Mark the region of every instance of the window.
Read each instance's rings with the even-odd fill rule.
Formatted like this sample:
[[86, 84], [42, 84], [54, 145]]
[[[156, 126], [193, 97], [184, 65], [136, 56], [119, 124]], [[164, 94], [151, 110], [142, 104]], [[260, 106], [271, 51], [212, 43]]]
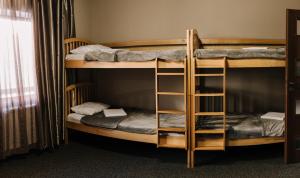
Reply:
[[0, 16], [0, 85], [0, 101], [5, 110], [9, 110], [19, 106], [21, 101], [26, 106], [31, 106], [36, 104], [36, 81], [34, 51], [34, 47], [33, 26], [32, 19], [27, 17], [29, 13], [24, 13], [20, 12], [15, 14], [17, 14], [17, 18], [12, 19], [4, 16]]

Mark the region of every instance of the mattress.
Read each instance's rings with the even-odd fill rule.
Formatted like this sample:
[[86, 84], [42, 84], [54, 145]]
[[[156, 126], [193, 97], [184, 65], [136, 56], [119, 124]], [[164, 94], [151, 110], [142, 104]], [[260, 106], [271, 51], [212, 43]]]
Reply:
[[153, 51], [136, 51], [112, 49], [110, 50], [103, 50], [91, 51], [84, 54], [69, 54], [66, 56], [66, 60], [84, 60], [91, 61], [112, 62], [142, 62], [155, 60], [156, 58], [170, 62], [179, 62], [184, 60], [186, 56], [186, 50], [182, 49], [169, 50]]
[[[123, 131], [132, 133], [147, 134], [157, 134], [157, 123], [156, 116], [155, 112], [151, 111], [144, 110], [130, 109], [126, 109], [127, 115], [126, 117], [106, 118], [103, 113], [99, 113], [91, 116], [87, 116], [75, 113], [72, 113], [68, 115], [67, 119], [70, 121], [80, 122], [86, 125], [103, 128], [111, 129], [115, 129]], [[160, 127], [185, 128], [185, 115], [160, 114]]]
[[82, 123], [91, 126], [104, 128], [111, 129], [115, 129], [119, 126], [117, 125], [126, 117], [105, 117], [104, 113], [103, 112], [92, 115], [87, 115], [83, 117], [82, 118], [80, 121]]
[[[125, 119], [119, 124], [117, 129], [120, 130], [128, 132], [146, 134], [156, 134], [157, 132], [157, 122], [155, 113], [151, 112], [147, 112], [133, 111], [129, 113], [127, 118]], [[179, 128], [184, 128], [185, 126], [185, 117], [186, 116], [182, 115], [161, 114], [160, 115], [160, 127], [164, 128], [168, 127]]]
[[[284, 125], [285, 127], [284, 121], [273, 120], [269, 119], [261, 119], [259, 115], [249, 115], [230, 115], [226, 116], [226, 128], [229, 138], [233, 139], [252, 138], [266, 137], [277, 136], [283, 136], [284, 132]], [[196, 124], [196, 128], [200, 130], [203, 129], [218, 129], [223, 128], [223, 117], [213, 116], [209, 117], [203, 117], [198, 119]]]
[[257, 58], [264, 59], [278, 59], [278, 60], [286, 58], [285, 49], [286, 48], [268, 48], [264, 49], [196, 49], [194, 53], [194, 56], [200, 59], [203, 58], [207, 59], [208, 58], [213, 58], [211, 59], [225, 57], [233, 59], [253, 59]]

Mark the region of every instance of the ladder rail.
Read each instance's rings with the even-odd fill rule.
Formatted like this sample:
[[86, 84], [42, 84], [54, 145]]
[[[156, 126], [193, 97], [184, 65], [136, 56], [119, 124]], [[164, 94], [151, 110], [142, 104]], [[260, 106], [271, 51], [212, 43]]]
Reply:
[[[155, 61], [155, 65], [156, 63], [155, 68], [155, 90], [156, 94], [155, 92], [156, 98], [156, 120], [157, 128], [161, 127], [160, 126], [160, 116], [159, 118], [160, 114], [158, 112], [159, 108], [158, 107], [159, 103], [158, 98], [159, 100], [158, 90], [159, 82], [158, 77], [157, 73], [158, 75], [158, 60], [156, 57]], [[157, 146], [158, 148], [160, 143], [159, 134], [160, 134], [158, 128], [157, 131]]]
[[223, 71], [224, 75], [223, 78], [223, 94], [224, 92], [223, 101], [223, 113], [224, 111], [223, 122], [224, 131], [223, 135], [224, 149], [225, 151], [226, 145], [225, 147], [226, 139], [226, 87], [227, 89], [226, 85], [227, 81], [225, 80], [227, 80], [226, 75], [227, 77], [227, 59], [228, 58], [224, 57], [224, 66]]

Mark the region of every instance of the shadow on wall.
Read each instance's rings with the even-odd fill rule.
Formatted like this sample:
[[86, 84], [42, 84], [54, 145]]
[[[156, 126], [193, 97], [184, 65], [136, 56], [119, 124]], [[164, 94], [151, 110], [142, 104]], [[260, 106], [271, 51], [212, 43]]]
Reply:
[[[258, 112], [262, 113], [270, 111], [284, 112], [284, 78], [285, 74], [283, 69], [276, 68], [272, 69], [265, 69], [232, 69], [228, 70], [227, 83], [227, 111], [230, 112], [244, 113]], [[90, 70], [81, 70], [78, 74], [82, 81], [88, 81], [92, 79], [97, 85], [97, 96], [95, 96], [96, 100], [108, 103], [115, 106], [130, 107], [155, 110], [155, 84], [154, 69], [149, 69], [95, 69], [89, 74]], [[174, 91], [182, 91], [182, 80], [176, 78], [174, 79], [166, 79], [162, 81], [160, 89], [163, 91], [169, 90]], [[162, 97], [160, 105], [164, 108], [182, 109], [183, 103], [181, 99], [177, 97]], [[205, 85], [208, 87], [214, 88], [218, 86], [218, 81], [214, 80], [205, 81]]]

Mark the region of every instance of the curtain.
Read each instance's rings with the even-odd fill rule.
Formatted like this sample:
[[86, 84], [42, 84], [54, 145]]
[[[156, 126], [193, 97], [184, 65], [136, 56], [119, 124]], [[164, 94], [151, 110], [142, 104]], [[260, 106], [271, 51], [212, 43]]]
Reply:
[[62, 143], [64, 136], [64, 120], [63, 113], [64, 107], [63, 103], [64, 93], [63, 94], [64, 82], [63, 76], [64, 66], [63, 41], [64, 37], [74, 37], [75, 33], [73, 0], [0, 0], [0, 107], [0, 160], [15, 153], [24, 153], [33, 148], [45, 149], [48, 148], [54, 148]]
[[[74, 7], [74, 0], [64, 0], [63, 17], [64, 39], [65, 38], [72, 38], [76, 37], [75, 26]], [[68, 78], [66, 82], [67, 82], [67, 85], [76, 83], [77, 81], [77, 74], [76, 69], [68, 69], [67, 72]]]
[[74, 8], [74, 0], [64, 0], [63, 3], [64, 3], [63, 10], [63, 22], [64, 34], [64, 38], [72, 38], [76, 37], [75, 25]]
[[34, 147], [37, 142], [36, 123], [36, 106], [38, 101], [38, 97], [36, 85], [36, 76], [34, 54], [34, 45], [32, 13], [32, 6], [31, 1], [25, 0], [0, 0], [0, 83], [0, 159], [16, 153], [23, 153]]
[[63, 45], [64, 35], [70, 37], [75, 35], [74, 25], [73, 4], [73, 0], [34, 0], [33, 3], [34, 24], [36, 59], [37, 79], [37, 83], [39, 94], [39, 103], [37, 104], [38, 116], [37, 122], [39, 127], [38, 128], [39, 143], [42, 148], [53, 148], [56, 146], [61, 144], [64, 139], [64, 103], [63, 105], [64, 99], [64, 80], [63, 76], [64, 68], [64, 58]]

